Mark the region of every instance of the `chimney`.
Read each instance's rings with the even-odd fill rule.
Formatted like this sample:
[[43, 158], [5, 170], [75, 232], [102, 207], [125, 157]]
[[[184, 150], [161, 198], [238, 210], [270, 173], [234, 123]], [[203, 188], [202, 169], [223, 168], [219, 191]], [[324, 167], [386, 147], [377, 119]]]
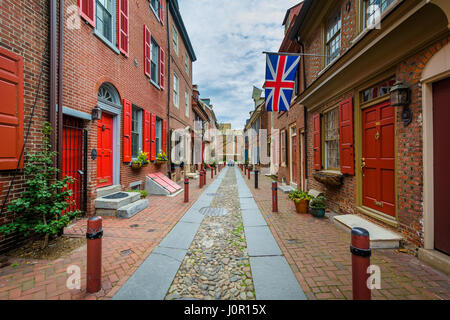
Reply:
[[200, 94], [199, 90], [198, 89], [198, 85], [193, 85], [193, 97], [195, 101], [198, 101]]

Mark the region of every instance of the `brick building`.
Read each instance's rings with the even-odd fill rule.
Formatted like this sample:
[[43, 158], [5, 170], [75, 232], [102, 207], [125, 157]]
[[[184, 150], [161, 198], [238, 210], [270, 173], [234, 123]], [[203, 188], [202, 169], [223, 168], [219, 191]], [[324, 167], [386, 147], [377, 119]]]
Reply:
[[[352, 213], [401, 232], [405, 239], [421, 248], [422, 255], [429, 253], [438, 255], [445, 260], [450, 252], [450, 219], [444, 204], [449, 188], [450, 177], [443, 166], [450, 161], [448, 139], [444, 139], [445, 125], [450, 119], [448, 100], [450, 88], [449, 73], [449, 27], [450, 8], [447, 1], [355, 0], [317, 1], [305, 0], [288, 34], [290, 40], [299, 42], [301, 52], [308, 53], [301, 60], [299, 83], [300, 90], [292, 103], [306, 107], [306, 115], [299, 114], [297, 129], [303, 126], [306, 137], [306, 187], [324, 192], [333, 211], [346, 214]], [[400, 106], [392, 106], [398, 92], [409, 93], [409, 101]]]
[[[23, 173], [23, 166], [27, 153], [41, 150], [42, 137], [41, 132], [43, 123], [49, 120], [50, 86], [50, 42], [45, 40], [50, 38], [49, 32], [50, 28], [50, 7], [48, 1], [39, 0], [21, 1], [5, 0], [0, 3], [0, 11], [2, 19], [0, 26], [0, 98], [2, 102], [0, 108], [0, 133], [2, 145], [0, 153], [0, 205], [3, 209], [0, 215], [0, 225], [11, 221], [12, 217], [7, 211], [7, 206], [11, 200], [17, 199], [25, 189], [27, 177]], [[0, 253], [5, 251], [19, 240], [14, 233], [6, 237], [0, 234]], [[22, 150], [26, 136], [28, 139], [24, 148], [25, 155], [21, 158]], [[28, 136], [26, 129], [31, 122], [30, 129]], [[14, 184], [10, 184], [15, 175]], [[53, 10], [56, 15], [56, 5]], [[41, 72], [42, 74], [41, 81], [39, 82]]]

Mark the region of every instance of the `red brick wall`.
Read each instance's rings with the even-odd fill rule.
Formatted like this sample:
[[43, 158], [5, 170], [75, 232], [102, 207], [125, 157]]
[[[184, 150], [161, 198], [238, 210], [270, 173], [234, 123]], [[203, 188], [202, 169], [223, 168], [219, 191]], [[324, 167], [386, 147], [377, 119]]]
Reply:
[[[126, 99], [138, 106], [155, 114], [162, 119], [167, 120], [167, 99], [168, 95], [167, 86], [168, 81], [167, 68], [167, 36], [166, 29], [167, 23], [163, 26], [158, 20], [146, 1], [129, 1], [129, 31], [129, 58], [117, 53], [113, 50], [93, 33], [93, 28], [83, 22], [80, 30], [70, 30], [65, 27], [64, 78], [63, 105], [68, 107], [88, 113], [96, 106], [98, 90], [102, 83], [109, 82], [117, 89], [121, 99]], [[144, 24], [150, 29], [151, 36], [166, 53], [166, 67], [165, 90], [160, 90], [150, 82], [144, 73]], [[137, 171], [131, 169], [129, 165], [121, 161], [120, 170], [120, 182], [124, 190], [128, 190], [131, 182], [141, 181], [145, 186], [145, 176], [149, 173], [160, 171], [167, 174], [167, 169], [165, 165], [160, 166], [150, 165]], [[88, 158], [88, 214], [94, 214], [93, 201], [96, 195], [96, 162]], [[89, 132], [88, 145], [89, 151], [97, 147], [96, 128], [96, 121], [85, 121], [86, 128]], [[69, 0], [65, 2], [66, 8], [77, 4], [77, 0]], [[123, 138], [121, 138], [121, 147], [123, 147]], [[135, 64], [135, 58], [138, 64], [137, 68]]]
[[[29, 121], [33, 104], [36, 97], [37, 85], [41, 66], [44, 66], [42, 82], [36, 105], [36, 109], [31, 128], [29, 138], [25, 146], [25, 153], [40, 151], [42, 144], [42, 138], [41, 131], [43, 122], [48, 121], [49, 89], [49, 71], [48, 54], [43, 60], [43, 55], [45, 51], [46, 39], [48, 38], [49, 22], [48, 14], [49, 10], [48, 1], [44, 0], [33, 0], [25, 1], [3, 0], [0, 4], [0, 14], [2, 22], [0, 24], [0, 47], [10, 51], [23, 57], [24, 99], [24, 123], [26, 128]], [[25, 188], [26, 180], [21, 169], [16, 178], [7, 202], [20, 197]], [[0, 205], [2, 204], [6, 196], [14, 171], [0, 171]], [[0, 234], [0, 254], [15, 244], [18, 239], [15, 235], [4, 236]], [[12, 215], [5, 212], [0, 217], [0, 225], [11, 221]]]

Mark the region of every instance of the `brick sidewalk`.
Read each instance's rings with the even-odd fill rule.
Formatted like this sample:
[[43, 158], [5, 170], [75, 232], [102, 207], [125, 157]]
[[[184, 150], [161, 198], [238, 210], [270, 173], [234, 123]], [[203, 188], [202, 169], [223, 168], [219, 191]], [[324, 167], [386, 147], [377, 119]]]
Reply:
[[[207, 185], [204, 189], [199, 189], [199, 180], [191, 180], [190, 187], [190, 202], [185, 204], [183, 192], [173, 198], [152, 196], [148, 198], [150, 203], [150, 207], [127, 221], [111, 218], [104, 218], [103, 225], [104, 232], [102, 258], [102, 287], [101, 291], [93, 295], [86, 293], [86, 246], [81, 247], [67, 257], [52, 261], [48, 261], [24, 259], [8, 259], [13, 264], [18, 264], [18, 267], [9, 266], [0, 269], [0, 300], [11, 299], [59, 299], [63, 300], [78, 299], [94, 300], [99, 299], [110, 299], [137, 269], [148, 256], [198, 198], [205, 189], [212, 182], [208, 174]], [[71, 265], [78, 265], [82, 270], [81, 290], [67, 290], [66, 283], [68, 276], [66, 268]], [[65, 230], [65, 235], [85, 237], [87, 218], [79, 220]]]
[[[302, 288], [309, 299], [352, 299], [351, 256], [349, 250], [350, 234], [339, 228], [328, 219], [318, 219], [309, 214], [297, 214], [293, 202], [289, 200], [286, 194], [278, 191], [279, 205], [279, 213], [272, 213], [271, 187], [271, 179], [260, 175], [259, 190], [254, 190], [254, 178], [252, 174], [251, 181], [244, 177], [275, 238], [284, 254]], [[381, 269], [381, 290], [373, 290], [372, 295], [373, 300], [416, 299], [450, 299], [450, 277], [426, 265], [410, 254], [402, 253], [397, 250], [374, 250], [371, 259], [371, 264], [378, 265]]]

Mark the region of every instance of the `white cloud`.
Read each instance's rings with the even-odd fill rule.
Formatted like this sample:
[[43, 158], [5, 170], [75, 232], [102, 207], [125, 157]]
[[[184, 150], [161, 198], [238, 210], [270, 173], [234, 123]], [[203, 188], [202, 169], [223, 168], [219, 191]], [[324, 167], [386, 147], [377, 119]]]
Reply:
[[193, 65], [194, 83], [198, 84], [202, 98], [210, 98], [219, 122], [231, 122], [235, 129], [242, 128], [253, 107], [253, 101], [251, 97], [253, 85], [263, 87], [265, 72], [265, 56], [262, 51], [278, 51], [284, 36], [284, 31], [282, 24], [287, 9], [300, 2], [299, 0], [229, 0], [225, 1], [209, 0], [180, 0], [180, 10], [192, 43], [197, 56], [197, 61]]

